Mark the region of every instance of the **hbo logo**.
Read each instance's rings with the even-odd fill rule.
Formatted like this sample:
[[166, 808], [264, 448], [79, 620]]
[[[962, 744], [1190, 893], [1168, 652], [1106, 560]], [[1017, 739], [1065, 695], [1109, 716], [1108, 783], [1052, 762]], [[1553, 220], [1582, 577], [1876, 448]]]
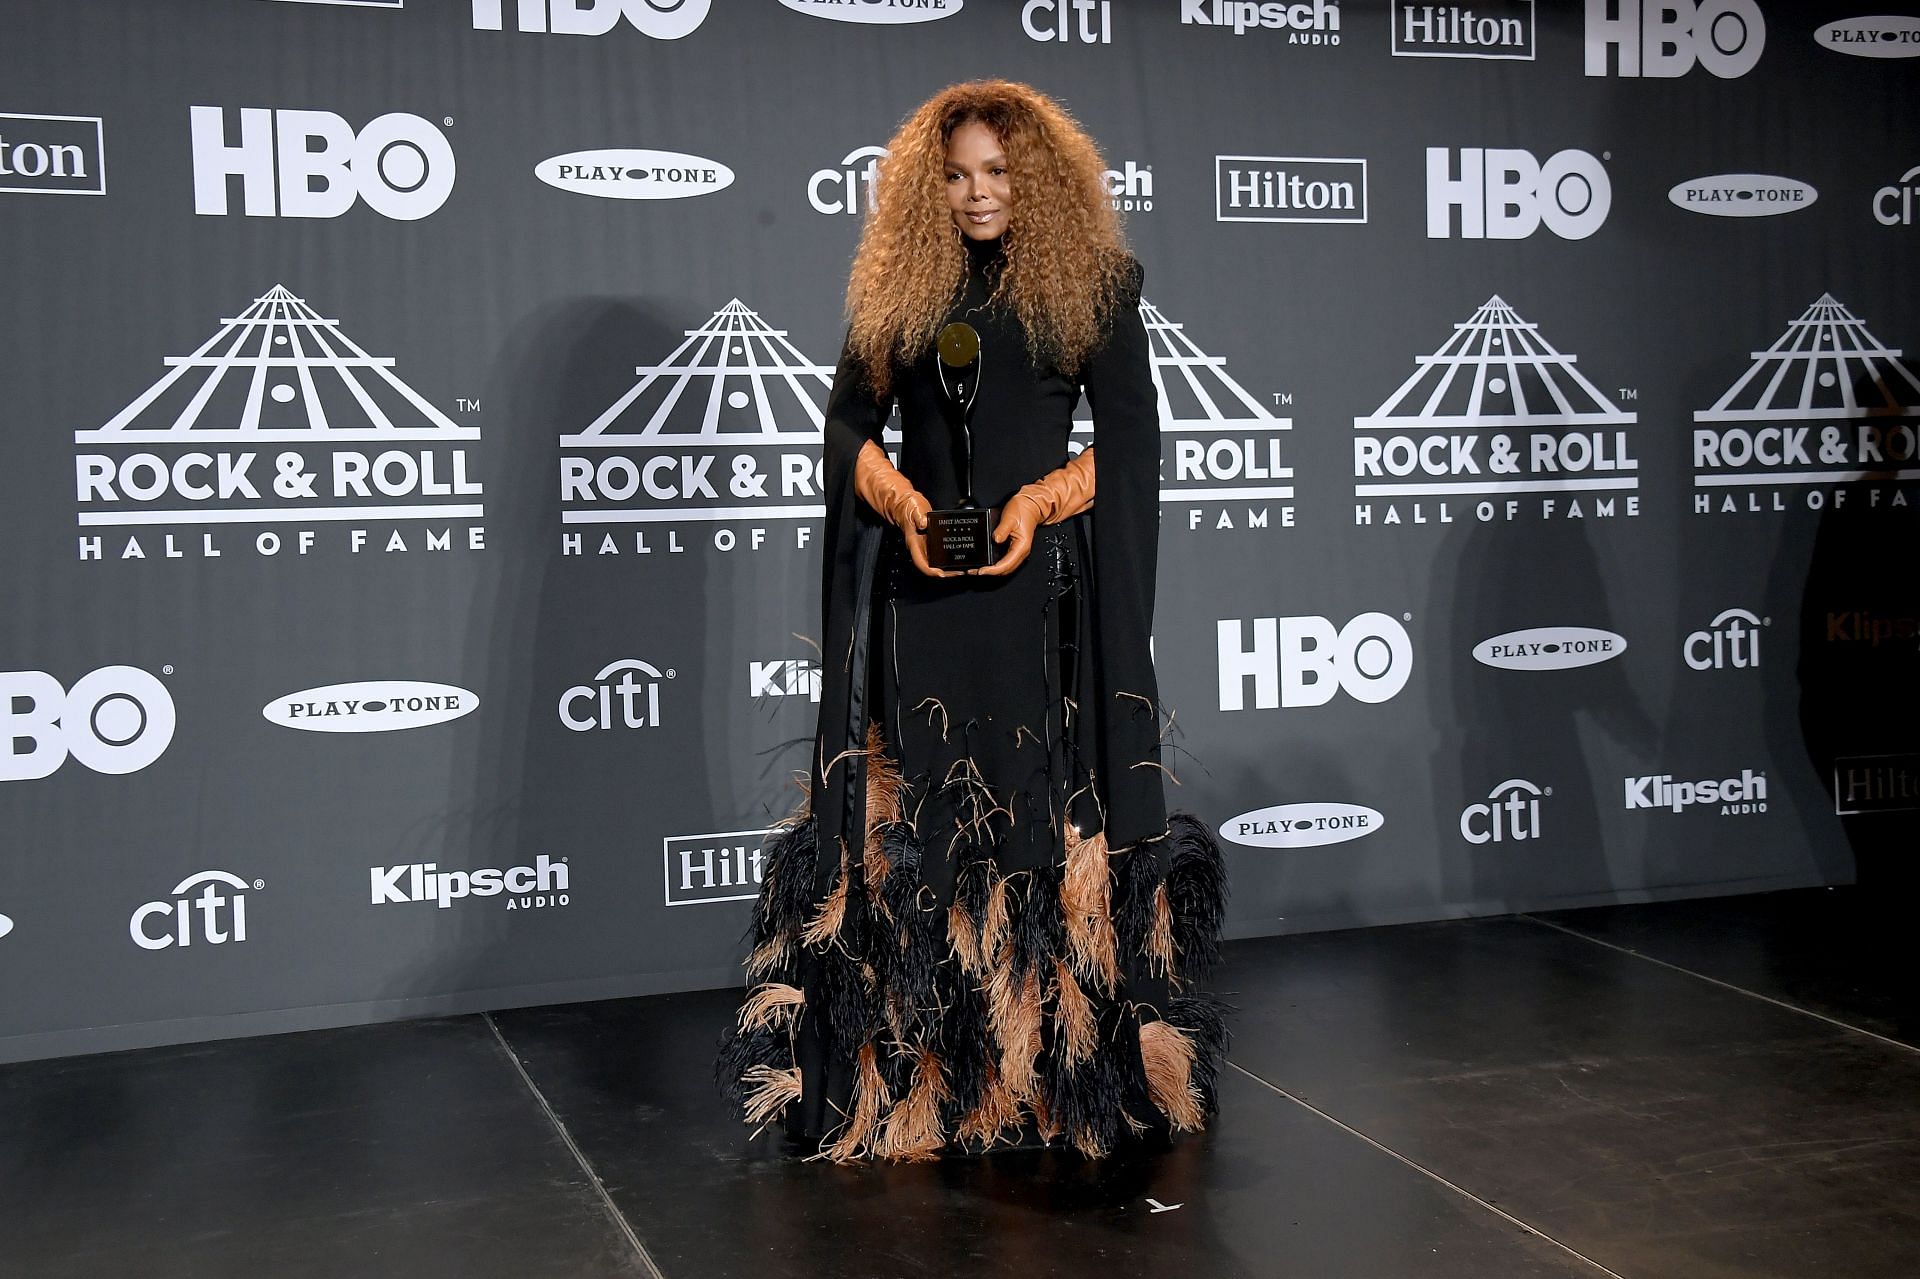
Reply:
[[1384, 703], [1402, 690], [1411, 675], [1412, 643], [1401, 624], [1384, 613], [1363, 613], [1338, 629], [1324, 617], [1251, 618], [1251, 644], [1239, 619], [1218, 622], [1219, 702], [1221, 711], [1244, 710], [1247, 680], [1252, 680], [1255, 709], [1326, 705], [1339, 690], [1364, 703]]
[[1755, 0], [1586, 0], [1585, 74], [1590, 77], [1607, 75], [1608, 49], [1617, 50], [1620, 77], [1676, 78], [1689, 72], [1697, 62], [1718, 78], [1738, 78], [1753, 69], [1765, 47], [1766, 31], [1763, 16]]
[[224, 109], [210, 106], [190, 107], [194, 170], [195, 213], [203, 215], [228, 214], [228, 178], [240, 177], [245, 214], [258, 217], [334, 218], [343, 215], [360, 199], [388, 218], [411, 221], [426, 217], [442, 207], [455, 185], [456, 161], [450, 144], [430, 122], [414, 114], [390, 113], [377, 117], [356, 133], [345, 119], [328, 111], [239, 109], [239, 141], [229, 144]]
[[711, 0], [472, 0], [472, 24], [475, 30], [502, 30], [509, 8], [519, 32], [598, 36], [612, 31], [622, 18], [648, 36], [659, 39], [678, 39], [698, 28], [709, 13]]
[[69, 692], [47, 673], [34, 671], [0, 673], [0, 781], [34, 780], [52, 775], [70, 755], [95, 772], [114, 775], [136, 772], [157, 760], [172, 739], [176, 722], [175, 707], [168, 689], [150, 673], [127, 666], [108, 666], [80, 678]]
[[1458, 178], [1454, 176], [1446, 148], [1427, 148], [1427, 233], [1430, 238], [1449, 238], [1454, 208], [1459, 210], [1461, 239], [1516, 239], [1530, 237], [1542, 223], [1563, 239], [1584, 239], [1603, 225], [1611, 206], [1611, 183], [1599, 160], [1585, 151], [1570, 149], [1557, 152], [1543, 164], [1525, 149], [1461, 148]]

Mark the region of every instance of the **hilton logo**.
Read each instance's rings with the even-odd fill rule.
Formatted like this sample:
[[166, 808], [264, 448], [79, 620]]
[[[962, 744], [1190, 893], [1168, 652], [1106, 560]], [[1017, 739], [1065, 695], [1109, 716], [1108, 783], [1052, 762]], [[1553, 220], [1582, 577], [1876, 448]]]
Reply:
[[772, 831], [764, 829], [670, 837], [664, 839], [665, 904], [671, 906], [755, 899], [763, 875], [763, 844]]
[[1367, 161], [1353, 159], [1216, 155], [1216, 221], [1229, 222], [1367, 223]]
[[1533, 0], [1494, 0], [1471, 7], [1406, 3], [1396, 0], [1392, 6], [1392, 55], [1400, 57], [1421, 57], [1514, 60], [1535, 60], [1535, 20]]
[[1920, 753], [1839, 758], [1835, 763], [1834, 788], [1837, 815], [1851, 815], [1882, 812], [1920, 810]]

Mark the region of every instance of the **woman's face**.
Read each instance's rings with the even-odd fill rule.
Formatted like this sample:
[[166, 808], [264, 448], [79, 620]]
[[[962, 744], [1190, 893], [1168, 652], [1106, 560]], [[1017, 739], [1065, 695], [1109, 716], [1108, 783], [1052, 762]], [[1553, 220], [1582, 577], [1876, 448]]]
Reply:
[[1000, 237], [1007, 229], [1011, 198], [1007, 161], [1000, 140], [982, 123], [972, 120], [956, 128], [950, 137], [945, 164], [946, 193], [954, 221], [964, 236], [974, 241], [989, 241]]

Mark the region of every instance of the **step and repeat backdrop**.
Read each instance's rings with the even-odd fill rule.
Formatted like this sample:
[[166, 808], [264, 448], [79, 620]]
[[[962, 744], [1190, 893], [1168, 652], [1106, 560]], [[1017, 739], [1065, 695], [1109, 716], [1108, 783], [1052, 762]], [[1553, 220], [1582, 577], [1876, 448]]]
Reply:
[[1344, 0], [14, 0], [0, 32], [0, 1059], [733, 983], [766, 829], [793, 806], [817, 707], [821, 411], [843, 332], [841, 295], [881, 145], [916, 103], [955, 78], [1014, 77], [1061, 98], [1100, 141], [1145, 279], [1164, 440], [1157, 662], [1172, 724], [1173, 800], [1219, 830], [1232, 874], [1231, 933], [1245, 935], [1849, 881], [1910, 848], [1920, 793], [1916, 418], [1920, 415], [1920, 21], [1876, 0], [1488, 0], [1471, 6]]

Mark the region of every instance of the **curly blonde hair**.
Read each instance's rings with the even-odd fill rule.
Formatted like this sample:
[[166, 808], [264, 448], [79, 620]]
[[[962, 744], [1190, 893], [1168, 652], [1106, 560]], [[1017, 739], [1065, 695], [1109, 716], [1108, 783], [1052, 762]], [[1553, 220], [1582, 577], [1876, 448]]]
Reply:
[[956, 128], [977, 121], [992, 131], [1007, 157], [1012, 196], [1004, 240], [1005, 262], [993, 298], [1016, 313], [1027, 334], [1033, 360], [1075, 372], [1100, 340], [1110, 315], [1126, 286], [1131, 263], [1117, 216], [1102, 178], [1103, 162], [1093, 141], [1065, 109], [1027, 84], [985, 79], [948, 87], [914, 111], [887, 145], [846, 291], [851, 347], [877, 394], [888, 394], [893, 360], [912, 362], [930, 346], [967, 273], [967, 255], [945, 194], [946, 150]]

